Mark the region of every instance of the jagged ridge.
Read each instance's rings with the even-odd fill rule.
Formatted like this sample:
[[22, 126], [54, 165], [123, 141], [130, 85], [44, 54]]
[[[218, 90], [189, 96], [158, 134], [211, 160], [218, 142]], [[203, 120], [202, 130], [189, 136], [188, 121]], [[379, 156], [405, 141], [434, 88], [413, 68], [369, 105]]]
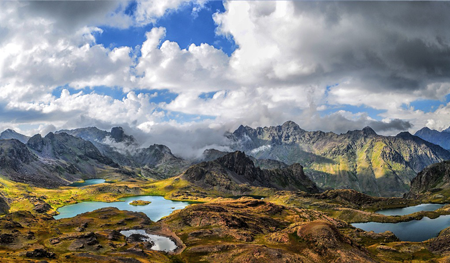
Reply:
[[246, 156], [243, 152], [237, 151], [236, 152], [228, 154], [213, 161], [205, 162], [192, 166], [183, 174], [183, 178], [190, 182], [207, 189], [213, 189], [228, 192], [244, 192], [250, 190], [244, 185], [264, 187], [269, 187], [277, 189], [296, 190], [300, 190], [312, 193], [319, 192], [318, 187], [304, 174], [302, 165], [295, 164], [283, 169], [263, 170], [255, 166], [252, 160]]
[[362, 130], [352, 131], [340, 135], [330, 132], [315, 131], [311, 132], [305, 131], [293, 122], [287, 122], [280, 126], [262, 127], [255, 128], [241, 126], [233, 133], [226, 134], [232, 142], [232, 149], [244, 151], [256, 158], [273, 159], [281, 161], [288, 164], [297, 163], [303, 164], [310, 178], [321, 187], [354, 189], [358, 191], [377, 196], [399, 196], [409, 190], [410, 180], [425, 167], [431, 164], [450, 159], [450, 153], [439, 146], [430, 143], [408, 133], [404, 133], [391, 137], [377, 135], [369, 126]]

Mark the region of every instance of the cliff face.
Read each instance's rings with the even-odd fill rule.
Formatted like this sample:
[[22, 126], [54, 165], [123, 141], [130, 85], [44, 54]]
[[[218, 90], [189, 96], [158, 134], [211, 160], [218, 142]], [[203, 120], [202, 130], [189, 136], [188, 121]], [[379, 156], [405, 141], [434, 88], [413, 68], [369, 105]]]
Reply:
[[268, 187], [277, 189], [296, 190], [300, 190], [312, 193], [319, 192], [319, 188], [304, 174], [302, 165], [294, 164], [286, 168], [281, 169], [263, 170], [255, 166], [252, 160], [242, 152], [237, 151], [233, 153], [228, 154], [213, 161], [205, 162], [191, 166], [182, 176], [190, 182], [207, 189], [214, 189], [219, 191], [232, 192], [245, 192], [249, 190], [246, 186], [251, 186]]
[[231, 140], [233, 149], [244, 151], [255, 158], [279, 160], [288, 164], [298, 163], [303, 164], [308, 175], [319, 187], [336, 189], [345, 188], [352, 189], [376, 196], [399, 196], [408, 191], [411, 179], [426, 166], [445, 160], [450, 159], [450, 153], [439, 146], [430, 143], [408, 133], [400, 133], [399, 135], [390, 137], [377, 135], [370, 127], [355, 131], [350, 131], [344, 134], [327, 133], [319, 131], [310, 132], [303, 130], [296, 124], [292, 122], [287, 122], [282, 125], [254, 129], [250, 127], [241, 126], [234, 132], [226, 135]]
[[14, 181], [29, 183], [41, 186], [52, 187], [67, 184], [67, 181], [61, 178], [56, 168], [63, 166], [57, 165], [53, 165], [49, 163], [43, 162], [34, 154], [30, 151], [26, 145], [15, 139], [9, 140], [0, 140], [0, 174]]
[[410, 196], [430, 193], [437, 192], [441, 190], [450, 189], [450, 161], [447, 161], [435, 164], [428, 167], [423, 170], [412, 180], [411, 185], [411, 189], [409, 195]]
[[49, 133], [43, 138], [38, 134], [29, 139], [27, 146], [35, 152], [39, 156], [44, 159], [55, 160], [60, 161], [74, 167], [77, 172], [83, 174], [90, 176], [94, 176], [96, 173], [96, 168], [98, 167], [102, 168], [107, 166], [112, 167], [120, 167], [109, 158], [101, 154], [99, 150], [90, 142], [74, 136], [64, 133], [52, 134], [54, 133]]

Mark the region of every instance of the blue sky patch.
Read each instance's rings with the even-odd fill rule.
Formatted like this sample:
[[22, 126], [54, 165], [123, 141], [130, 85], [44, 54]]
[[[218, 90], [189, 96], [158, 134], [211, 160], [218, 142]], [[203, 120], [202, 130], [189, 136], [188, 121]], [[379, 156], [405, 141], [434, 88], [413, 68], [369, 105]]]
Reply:
[[[63, 89], [67, 89], [72, 95], [81, 91], [85, 94], [95, 93], [96, 94], [109, 96], [117, 100], [123, 100], [128, 95], [120, 88], [114, 88], [103, 86], [97, 86], [93, 88], [87, 87], [83, 89], [75, 89], [71, 87], [67, 86], [60, 86], [52, 91], [52, 95], [56, 97], [56, 98], [60, 98]], [[132, 90], [137, 94], [147, 94], [151, 95], [150, 101], [157, 104], [164, 102], [165, 103], [169, 103], [177, 98], [178, 94], [165, 89], [163, 90], [155, 90], [153, 89], [149, 90], [145, 90], [139, 89], [141, 90]]]
[[199, 98], [206, 100], [209, 99], [213, 98], [213, 96], [218, 92], [216, 91], [212, 91], [214, 92], [201, 93], [199, 96]]
[[[426, 113], [433, 112], [437, 109], [439, 108], [439, 106], [447, 104], [449, 101], [450, 103], [450, 94], [446, 95], [443, 100], [418, 100], [411, 103], [410, 102], [410, 106], [414, 107], [415, 110], [420, 110]], [[407, 105], [404, 105], [404, 108], [408, 108]]]
[[[133, 27], [126, 29], [121, 29], [109, 27], [100, 27], [104, 32], [96, 34], [96, 43], [112, 49], [116, 47], [127, 46], [132, 47], [141, 46], [146, 39], [145, 33], [150, 31], [154, 27], [162, 27], [166, 28], [166, 35], [162, 42], [166, 40], [177, 42], [181, 49], [186, 49], [192, 44], [198, 45], [206, 43], [220, 49], [229, 56], [234, 52], [237, 47], [234, 40], [223, 36], [219, 36], [215, 34], [216, 25], [212, 17], [214, 13], [225, 11], [222, 1], [210, 1], [205, 4], [203, 8], [194, 14], [193, 12], [194, 4], [191, 3], [180, 6], [178, 10], [169, 12], [159, 19], [155, 24], [151, 24], [141, 27]], [[136, 8], [136, 3], [132, 2], [126, 9], [126, 13], [133, 15]]]

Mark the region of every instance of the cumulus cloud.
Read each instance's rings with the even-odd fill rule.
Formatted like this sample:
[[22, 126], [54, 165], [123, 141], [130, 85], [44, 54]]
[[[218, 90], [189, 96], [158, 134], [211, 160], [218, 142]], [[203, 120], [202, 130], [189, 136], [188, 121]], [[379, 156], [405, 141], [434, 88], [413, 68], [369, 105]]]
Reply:
[[[211, 44], [190, 45], [186, 50], [173, 41], [165, 40], [166, 28], [155, 26], [147, 33], [145, 41], [138, 47], [120, 47], [112, 49], [96, 43], [96, 36], [102, 33], [102, 26], [121, 28], [157, 24], [158, 19], [184, 5], [192, 5], [193, 16], [208, 0], [171, 0], [167, 1], [137, 0], [135, 7], [130, 0], [82, 2], [74, 1], [48, 2], [38, 1], [0, 2], [0, 88], [0, 127], [10, 126], [20, 128], [20, 124], [33, 124], [33, 131], [47, 132], [55, 129], [94, 126], [107, 130], [116, 125], [123, 126], [145, 144], [156, 143], [166, 144], [184, 156], [194, 156], [210, 146], [225, 147], [222, 133], [233, 130], [242, 124], [254, 127], [280, 124], [288, 120], [296, 121], [303, 129], [342, 132], [370, 126], [380, 133], [394, 134], [399, 131], [418, 129], [426, 125], [436, 129], [447, 128], [450, 105], [443, 105], [428, 112], [416, 109], [410, 105], [419, 99], [440, 100], [450, 93], [450, 34], [449, 2], [339, 2], [279, 1], [225, 1], [225, 12], [213, 14], [213, 18], [217, 25], [216, 33], [234, 40], [238, 48], [229, 56]], [[103, 86], [122, 89], [126, 96], [121, 99], [86, 91], [85, 87]], [[323, 109], [350, 106], [374, 108], [380, 112], [376, 118], [364, 112], [339, 111], [324, 116]], [[166, 89], [177, 95], [172, 101], [153, 103], [154, 96], [140, 91]], [[209, 118], [186, 122], [170, 118], [178, 113]], [[56, 87], [67, 86], [73, 89], [62, 90], [60, 98], [53, 94]], [[133, 12], [126, 11], [133, 6]]]
[[[436, 98], [435, 94], [425, 91], [425, 87], [448, 81], [449, 59], [449, 35], [445, 29], [450, 23], [448, 17], [441, 19], [450, 7], [447, 2], [324, 2], [284, 1], [268, 2], [228, 1], [226, 13], [215, 15], [216, 22], [220, 25], [219, 33], [232, 36], [240, 48], [233, 54], [231, 63], [237, 74], [246, 81], [261, 83], [272, 86], [308, 83], [320, 84], [321, 89], [330, 84], [341, 83], [336, 89], [345, 92], [387, 93], [398, 95], [406, 92], [415, 94], [395, 104], [408, 102], [419, 97]], [[369, 103], [368, 99], [348, 101], [353, 105]]]
[[153, 0], [137, 0], [137, 8], [135, 18], [137, 24], [142, 25], [151, 23], [155, 23], [158, 18], [161, 17], [168, 12], [176, 10], [180, 6], [184, 4], [193, 3], [195, 6], [193, 10], [194, 13], [198, 11], [208, 0], [167, 0], [163, 1]]

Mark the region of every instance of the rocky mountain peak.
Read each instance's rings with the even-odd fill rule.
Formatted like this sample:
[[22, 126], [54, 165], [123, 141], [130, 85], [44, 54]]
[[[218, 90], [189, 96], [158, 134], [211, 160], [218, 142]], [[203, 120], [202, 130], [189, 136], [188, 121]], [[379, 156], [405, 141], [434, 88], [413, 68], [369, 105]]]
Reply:
[[15, 131], [11, 129], [7, 129], [0, 134], [0, 139], [16, 139], [23, 143], [25, 143], [28, 141], [29, 137], [22, 134], [18, 133]]
[[44, 138], [51, 140], [53, 140], [55, 138], [55, 134], [53, 132], [49, 132]]
[[367, 126], [362, 129], [363, 133], [363, 134], [368, 135], [377, 135], [377, 134], [371, 127]]
[[431, 131], [431, 129], [427, 127], [423, 127], [423, 128], [416, 132], [427, 132]]
[[402, 132], [398, 134], [397, 133], [396, 137], [409, 140], [414, 140], [415, 136], [414, 136], [408, 132]]
[[419, 137], [422, 139], [442, 147], [445, 149], [450, 149], [450, 127], [440, 132], [436, 130], [430, 129], [428, 127], [424, 127], [416, 132], [415, 136]]
[[129, 135], [126, 134], [122, 127], [113, 127], [111, 130], [110, 135], [113, 140], [118, 143], [123, 142], [129, 145], [134, 144], [135, 142], [135, 140], [133, 136]]
[[167, 146], [159, 144], [155, 144], [151, 146], [148, 148], [153, 148], [159, 151], [164, 154], [172, 154], [171, 150]]
[[217, 159], [216, 161], [227, 168], [237, 173], [238, 174], [243, 174], [254, 173], [255, 168], [256, 168], [253, 162], [250, 158], [246, 156], [244, 152], [238, 151], [235, 152], [227, 154], [224, 156]]
[[281, 126], [283, 130], [302, 130], [299, 125], [292, 121], [286, 121], [286, 122], [281, 125], [283, 126]]
[[42, 152], [43, 146], [44, 144], [42, 136], [40, 134], [36, 134], [29, 139], [27, 143], [28, 147], [35, 150], [39, 152]]
[[247, 134], [248, 129], [252, 129], [250, 127], [241, 125], [233, 132], [234, 135], [239, 137], [245, 135], [243, 134]]
[[117, 142], [122, 142], [124, 139], [125, 133], [122, 127], [113, 127], [111, 130], [111, 137]]

